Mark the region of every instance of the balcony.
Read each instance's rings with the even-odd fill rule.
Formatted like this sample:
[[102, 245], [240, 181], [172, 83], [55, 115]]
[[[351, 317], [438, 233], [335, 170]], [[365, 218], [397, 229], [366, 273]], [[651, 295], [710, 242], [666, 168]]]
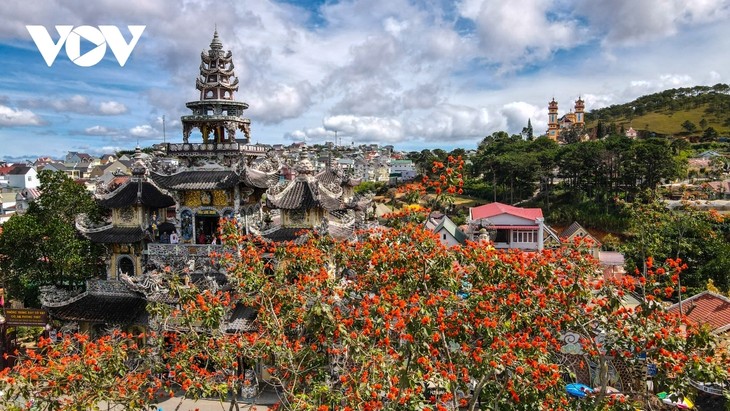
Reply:
[[235, 154], [242, 153], [252, 155], [258, 155], [262, 156], [266, 154], [266, 147], [258, 145], [245, 144], [237, 142], [224, 142], [218, 143], [210, 142], [208, 143], [169, 143], [157, 144], [169, 155], [187, 155], [191, 156], [200, 155], [208, 155], [212, 153]]
[[169, 267], [175, 270], [180, 270], [186, 268], [192, 272], [203, 270], [206, 271], [215, 266], [209, 257], [211, 253], [221, 253], [228, 248], [222, 245], [204, 244], [181, 244], [149, 243], [147, 248], [143, 253], [147, 258], [147, 264], [151, 264], [160, 268], [165, 267]]
[[186, 257], [208, 257], [212, 252], [221, 253], [224, 249], [224, 245], [204, 244], [177, 244], [155, 243], [149, 243], [145, 254], [152, 256], [163, 256]]

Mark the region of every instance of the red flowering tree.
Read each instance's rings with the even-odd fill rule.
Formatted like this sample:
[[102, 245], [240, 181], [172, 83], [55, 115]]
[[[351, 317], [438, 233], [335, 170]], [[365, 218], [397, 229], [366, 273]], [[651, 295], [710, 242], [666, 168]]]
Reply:
[[463, 194], [463, 188], [464, 182], [463, 177], [464, 161], [461, 156], [448, 156], [447, 162], [434, 161], [432, 170], [437, 178], [431, 179], [427, 176], [423, 176], [423, 184], [432, 190], [435, 194], [433, 205], [440, 208], [450, 208], [454, 203], [454, 196]]
[[[444, 248], [434, 235], [411, 223], [398, 228], [360, 232], [358, 242], [339, 242], [315, 235], [303, 244], [261, 244], [241, 235], [237, 227], [228, 224], [221, 235], [231, 251], [215, 258], [227, 272], [229, 289], [204, 291], [171, 274], [168, 286], [177, 304], [152, 304], [152, 317], [165, 323], [159, 330], [174, 330], [174, 334], [155, 333], [148, 338], [149, 351], [138, 350], [143, 359], [130, 377], [120, 367], [88, 377], [93, 384], [77, 379], [85, 361], [107, 358], [128, 367], [121, 359], [130, 348], [107, 339], [103, 350], [74, 351], [76, 342], [49, 345], [0, 376], [0, 389], [12, 388], [21, 395], [89, 404], [102, 400], [101, 393], [130, 404], [151, 403], [150, 395], [173, 390], [191, 398], [214, 396], [224, 399], [248, 385], [242, 369], [258, 364], [267, 383], [277, 387], [281, 397], [279, 410], [381, 410], [504, 409], [632, 409], [636, 404], [648, 405], [644, 379], [647, 363], [657, 368], [656, 387], [685, 394], [691, 381], [720, 382], [727, 378], [728, 362], [714, 348], [712, 336], [664, 310], [658, 300], [668, 293], [683, 264], [672, 260], [667, 267], [657, 267], [649, 260], [647, 276], [607, 280], [599, 276], [595, 261], [578, 244], [541, 252], [497, 251], [485, 243], [469, 243], [464, 247]], [[252, 327], [241, 333], [231, 333], [222, 325], [233, 306], [246, 307], [258, 313]], [[587, 383], [599, 388], [595, 395], [578, 401], [565, 393], [565, 381], [590, 368]], [[626, 396], [608, 395], [613, 370], [619, 363], [630, 372], [621, 380]], [[572, 333], [581, 336], [570, 350], [566, 349], [566, 335]], [[628, 293], [636, 294], [639, 304], [633, 307], [622, 301]], [[128, 387], [138, 387], [142, 393], [131, 396]], [[566, 355], [573, 355], [575, 368], [564, 360]]]
[[133, 336], [117, 331], [94, 340], [83, 334], [64, 335], [55, 342], [42, 337], [36, 349], [27, 349], [14, 367], [0, 371], [0, 390], [4, 393], [0, 401], [1, 409], [18, 409], [58, 410], [95, 410], [102, 402], [114, 406], [119, 405], [127, 409], [142, 409], [153, 401], [158, 390], [162, 388], [161, 382], [152, 377], [149, 350], [140, 340], [145, 336]]
[[[336, 243], [327, 238], [315, 238], [302, 245], [290, 244], [267, 250], [270, 260], [264, 259], [256, 246], [241, 239], [243, 255], [227, 261], [229, 272], [236, 278], [244, 304], [257, 308], [259, 331], [253, 345], [282, 393], [283, 409], [437, 409], [462, 407], [495, 409], [630, 408], [635, 401], [647, 403], [644, 382], [647, 362], [661, 370], [653, 382], [672, 392], [685, 392], [691, 380], [717, 382], [726, 379], [727, 360], [712, 356], [712, 338], [705, 332], [668, 313], [652, 297], [661, 281], [672, 279], [658, 269], [655, 278], [607, 281], [598, 276], [596, 262], [578, 245], [536, 253], [497, 251], [483, 243], [446, 250], [435, 237], [412, 224], [397, 229], [361, 233], [359, 243]], [[577, 403], [566, 396], [564, 379], [575, 377], [575, 371], [559, 360], [564, 351], [564, 336], [570, 332], [582, 335], [577, 353], [582, 367], [593, 366], [589, 382], [599, 388], [596, 396]], [[607, 396], [608, 376], [619, 360], [629, 371], [623, 384], [631, 397]], [[638, 293], [643, 304], [629, 309], [622, 299], [629, 293]]]

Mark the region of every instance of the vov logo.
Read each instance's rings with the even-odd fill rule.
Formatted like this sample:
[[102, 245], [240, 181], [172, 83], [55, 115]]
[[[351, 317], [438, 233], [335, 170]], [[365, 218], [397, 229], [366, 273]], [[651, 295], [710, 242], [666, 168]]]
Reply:
[[[82, 67], [90, 67], [95, 65], [103, 59], [108, 45], [121, 67], [123, 67], [134, 49], [146, 26], [138, 25], [127, 26], [132, 36], [131, 42], [127, 43], [118, 27], [110, 25], [100, 25], [98, 28], [86, 25], [75, 27], [71, 25], [55, 25], [59, 38], [55, 43], [44, 26], [36, 25], [28, 25], [26, 27], [47, 65], [51, 67], [65, 43], [66, 56], [75, 64]], [[81, 38], [93, 43], [96, 47], [82, 55], [81, 50]]]

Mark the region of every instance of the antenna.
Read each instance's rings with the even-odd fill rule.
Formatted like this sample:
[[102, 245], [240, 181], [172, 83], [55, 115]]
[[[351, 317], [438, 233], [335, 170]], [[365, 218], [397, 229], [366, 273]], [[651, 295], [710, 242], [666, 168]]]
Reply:
[[165, 115], [162, 116], [163, 135], [163, 143], [167, 142], [166, 141], [166, 137], [165, 120]]

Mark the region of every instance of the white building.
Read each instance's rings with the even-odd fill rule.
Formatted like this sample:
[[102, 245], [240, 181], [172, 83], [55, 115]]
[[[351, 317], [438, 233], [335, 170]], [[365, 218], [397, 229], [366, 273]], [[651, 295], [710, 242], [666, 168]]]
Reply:
[[470, 208], [469, 213], [469, 222], [471, 235], [476, 237], [481, 228], [485, 228], [489, 234], [490, 239], [493, 243], [495, 248], [504, 249], [543, 250], [544, 246], [545, 227], [543, 214], [541, 208], [521, 208], [495, 202], [481, 206]]
[[396, 183], [404, 181], [409, 181], [414, 179], [417, 173], [415, 167], [414, 163], [410, 160], [391, 160], [389, 164], [389, 172], [391, 183]]
[[9, 186], [17, 188], [37, 188], [40, 184], [37, 172], [34, 167], [26, 166], [16, 166], [7, 175]]
[[444, 246], [449, 247], [465, 243], [467, 237], [463, 231], [447, 216], [439, 212], [432, 212], [424, 224], [425, 228], [435, 233]]

